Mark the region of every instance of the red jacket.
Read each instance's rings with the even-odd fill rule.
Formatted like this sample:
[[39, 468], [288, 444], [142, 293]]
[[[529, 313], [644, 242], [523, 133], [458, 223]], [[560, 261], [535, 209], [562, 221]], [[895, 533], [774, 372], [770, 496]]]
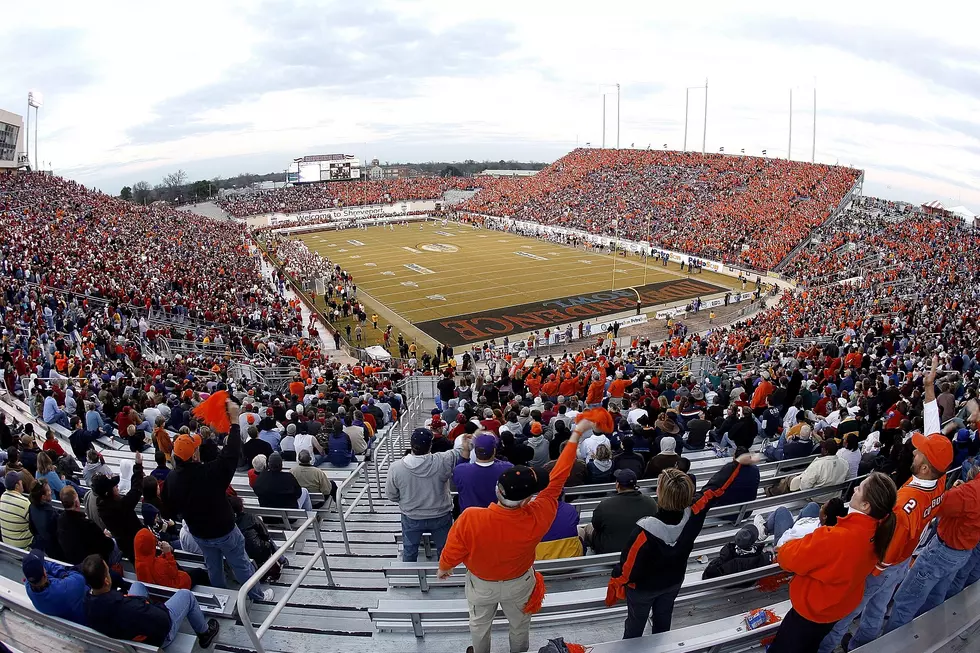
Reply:
[[953, 549], [960, 550], [970, 550], [976, 547], [980, 540], [980, 480], [975, 479], [966, 483], [952, 488], [946, 491], [938, 508], [939, 523], [938, 534], [944, 544]]
[[135, 565], [136, 576], [139, 581], [179, 589], [192, 589], [192, 583], [189, 574], [180, 570], [172, 553], [156, 555], [156, 538], [149, 529], [144, 528], [138, 531], [134, 539]]

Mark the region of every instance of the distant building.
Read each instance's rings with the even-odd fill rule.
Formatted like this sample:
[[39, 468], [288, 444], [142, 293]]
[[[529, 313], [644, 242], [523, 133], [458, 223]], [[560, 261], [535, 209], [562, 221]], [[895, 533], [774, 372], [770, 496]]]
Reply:
[[384, 169], [378, 164], [376, 159], [372, 161], [372, 166], [368, 169], [368, 173], [367, 175], [369, 180], [376, 181], [384, 179]]
[[534, 170], [495, 170], [490, 169], [479, 172], [479, 176], [502, 177], [522, 177], [535, 175], [538, 171]]
[[27, 156], [25, 140], [27, 135], [25, 130], [22, 116], [0, 109], [0, 169], [9, 169], [27, 167], [30, 163]]
[[392, 179], [404, 179], [417, 177], [421, 175], [417, 170], [409, 166], [399, 165], [395, 165], [391, 166], [385, 166], [383, 169], [383, 179], [387, 180]]

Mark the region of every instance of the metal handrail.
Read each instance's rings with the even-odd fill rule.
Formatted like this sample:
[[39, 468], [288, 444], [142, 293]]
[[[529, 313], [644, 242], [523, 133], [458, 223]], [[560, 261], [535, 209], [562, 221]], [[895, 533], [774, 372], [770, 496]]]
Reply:
[[[373, 504], [373, 500], [370, 490], [370, 478], [365, 474], [366, 466], [366, 462], [361, 462], [347, 478], [338, 486], [336, 499], [338, 516], [340, 523], [342, 536], [344, 543], [346, 554], [351, 555], [350, 542], [346, 524], [346, 519], [353, 511], [364, 495], [366, 489], [368, 492], [369, 512], [374, 513], [375, 509]], [[362, 490], [354, 499], [349, 508], [345, 511], [343, 504], [344, 494], [351, 484], [360, 477], [365, 481], [366, 488]]]
[[[260, 641], [314, 566], [318, 559], [323, 561], [324, 571], [330, 586], [335, 585], [320, 531], [320, 513], [312, 512], [303, 523], [267, 561], [240, 588], [237, 599], [237, 611], [243, 626], [257, 653], [264, 653], [265, 650]], [[248, 613], [249, 600], [248, 592], [256, 586], [285, 553], [311, 526], [315, 526], [313, 530], [317, 541], [317, 550], [275, 605], [256, 630]]]

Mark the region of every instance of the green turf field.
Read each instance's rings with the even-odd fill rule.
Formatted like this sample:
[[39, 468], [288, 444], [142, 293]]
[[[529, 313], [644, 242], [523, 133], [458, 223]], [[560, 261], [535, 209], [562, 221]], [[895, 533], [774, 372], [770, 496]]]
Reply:
[[[739, 286], [737, 279], [707, 271], [690, 277], [673, 262], [666, 268], [653, 260], [646, 266], [638, 256], [627, 257], [598, 254], [535, 239], [453, 223], [427, 222], [396, 226], [314, 232], [298, 235], [309, 247], [351, 272], [367, 306], [382, 313], [381, 327], [392, 321], [397, 331], [402, 325], [389, 311], [440, 341], [450, 341], [444, 326], [457, 316], [474, 315], [490, 320], [512, 306], [527, 310], [536, 302], [545, 307], [550, 300], [594, 293], [602, 300], [612, 289], [648, 288], [671, 294], [673, 285], [682, 289], [675, 299], [711, 294]], [[364, 331], [368, 345], [380, 341], [380, 330], [374, 332], [369, 323]], [[667, 300], [671, 297], [644, 294], [644, 306]], [[455, 344], [477, 339], [464, 333]], [[550, 318], [545, 310], [541, 325]], [[371, 299], [384, 306], [373, 306]]]

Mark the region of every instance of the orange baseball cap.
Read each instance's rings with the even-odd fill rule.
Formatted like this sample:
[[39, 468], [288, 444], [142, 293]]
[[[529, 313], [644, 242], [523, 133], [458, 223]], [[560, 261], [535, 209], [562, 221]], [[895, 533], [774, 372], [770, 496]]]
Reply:
[[180, 434], [174, 442], [173, 454], [185, 462], [189, 461], [192, 457], [194, 453], [200, 446], [202, 442], [200, 435], [196, 434], [191, 435], [187, 434]]
[[938, 432], [927, 436], [920, 433], [915, 433], [912, 437], [913, 446], [923, 454], [934, 468], [942, 472], [946, 471], [952, 463], [954, 456], [953, 448], [950, 440]]

